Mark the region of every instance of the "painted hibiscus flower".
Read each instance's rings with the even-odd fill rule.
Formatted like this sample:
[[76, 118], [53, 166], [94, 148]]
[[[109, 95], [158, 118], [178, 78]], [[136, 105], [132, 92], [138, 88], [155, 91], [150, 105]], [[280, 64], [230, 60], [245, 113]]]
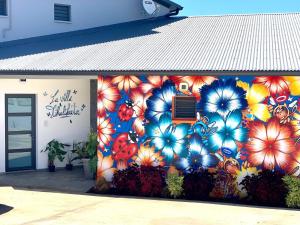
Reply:
[[165, 81], [169, 79], [167, 76], [147, 76], [147, 78], [148, 82], [144, 83], [143, 83], [140, 85], [142, 90], [144, 93], [148, 93], [152, 91], [154, 88], [158, 88], [162, 86]]
[[145, 132], [144, 122], [145, 118], [145, 113], [147, 106], [146, 101], [151, 95], [151, 93], [144, 94], [139, 87], [135, 89], [133, 89], [130, 93], [130, 99], [132, 100], [133, 104], [133, 109], [135, 113], [135, 119], [132, 126], [135, 132], [140, 136], [144, 136]]
[[112, 156], [103, 157], [103, 155], [99, 150], [97, 153], [98, 158], [97, 171], [97, 179], [99, 179], [101, 177], [106, 178], [104, 179], [108, 182], [111, 182], [115, 171], [117, 169], [113, 168], [113, 161]]
[[208, 116], [210, 123], [215, 123], [215, 127], [217, 128], [216, 132], [208, 137], [208, 142], [209, 146], [212, 151], [216, 151], [220, 149], [225, 152], [233, 156], [235, 156], [237, 152], [237, 142], [247, 142], [247, 132], [248, 134], [247, 128], [241, 127], [242, 117], [242, 113], [239, 111], [234, 111], [229, 114], [225, 119], [221, 115], [214, 113]]
[[99, 148], [104, 151], [106, 145], [109, 145], [112, 140], [112, 136], [115, 132], [114, 128], [113, 130], [113, 126], [110, 122], [111, 120], [112, 119], [108, 118], [99, 117], [98, 120], [98, 136]]
[[286, 81], [284, 77], [280, 76], [257, 76], [253, 82], [253, 83], [266, 85], [265, 86], [269, 89], [270, 93], [270, 95], [278, 102], [282, 102], [287, 100], [290, 94], [289, 86], [287, 81]]
[[258, 166], [262, 165], [264, 168], [272, 170], [277, 166], [284, 169], [289, 165], [292, 159], [291, 158], [290, 153], [292, 153], [296, 150], [295, 141], [291, 138], [293, 135], [293, 131], [291, 126], [286, 124], [282, 125], [278, 119], [273, 118], [268, 121], [266, 125], [262, 122], [254, 121], [250, 123], [249, 132], [249, 140], [246, 146], [248, 153], [248, 160], [250, 164], [254, 166]]
[[207, 147], [203, 143], [201, 136], [197, 134], [193, 134], [190, 139], [189, 152], [188, 157], [186, 158], [180, 158], [176, 163], [176, 167], [181, 170], [187, 170], [191, 169], [193, 170], [197, 170], [200, 168], [204, 168], [215, 167], [218, 163], [218, 158], [214, 155], [210, 154], [210, 153]]
[[188, 84], [189, 88], [191, 88], [192, 93], [197, 99], [198, 102], [200, 99], [200, 89], [205, 85], [210, 85], [213, 81], [217, 80], [217, 78], [212, 76], [198, 76], [194, 75], [196, 76], [171, 76], [170, 78], [178, 87], [179, 85], [179, 84], [184, 82]]
[[180, 157], [186, 157], [188, 152], [187, 147], [188, 142], [187, 137], [190, 126], [189, 124], [182, 124], [176, 125], [172, 124], [172, 118], [167, 114], [163, 114], [160, 118], [158, 122], [152, 122], [146, 125], [146, 134], [150, 140], [150, 147], [154, 146], [157, 151], [161, 151], [163, 156], [165, 157], [166, 162], [171, 163], [175, 155], [178, 155]]
[[246, 92], [242, 88], [238, 87], [235, 80], [231, 79], [225, 80], [218, 80], [214, 81], [211, 85], [206, 85], [202, 87], [200, 94], [201, 95], [200, 108], [206, 113], [218, 113], [224, 117], [226, 117], [231, 111], [238, 110], [244, 110], [248, 105], [246, 98]]
[[99, 76], [98, 79], [98, 100], [97, 104], [98, 108], [98, 116], [101, 117], [105, 117], [106, 115], [106, 110], [110, 111], [110, 112], [114, 111], [116, 106], [116, 102], [120, 99], [120, 94], [117, 88], [113, 86], [111, 82], [111, 78], [105, 78], [101, 76]]
[[159, 154], [161, 153], [157, 152], [155, 154], [155, 147], [153, 147], [142, 145], [139, 150], [138, 153], [138, 155], [134, 158], [134, 162], [139, 165], [142, 166], [152, 166], [156, 167], [159, 166], [164, 166], [164, 164], [163, 157]]
[[254, 84], [250, 87], [248, 83], [240, 81], [238, 81], [237, 84], [238, 86], [243, 88], [246, 92], [246, 99], [248, 103], [249, 113], [249, 114], [253, 115], [257, 118], [265, 122], [269, 119], [271, 118], [271, 113], [269, 112], [268, 105], [262, 102], [269, 96], [269, 90], [264, 85], [260, 84]]
[[172, 103], [172, 97], [176, 95], [176, 89], [174, 84], [170, 81], [166, 81], [161, 88], [159, 88], [153, 89], [152, 95], [147, 101], [147, 108], [145, 112], [145, 118], [150, 121], [158, 122], [161, 115], [167, 113], [171, 113]]
[[117, 76], [112, 79], [112, 83], [117, 86], [120, 91], [123, 90], [125, 90], [127, 92], [131, 89], [135, 88], [139, 86], [140, 83], [141, 85], [141, 81], [137, 76], [123, 75], [121, 76]]

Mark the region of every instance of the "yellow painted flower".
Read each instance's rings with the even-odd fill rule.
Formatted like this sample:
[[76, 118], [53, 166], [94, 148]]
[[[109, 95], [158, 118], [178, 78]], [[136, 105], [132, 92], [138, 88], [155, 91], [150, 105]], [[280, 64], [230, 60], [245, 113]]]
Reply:
[[237, 189], [239, 190], [239, 194], [240, 198], [243, 198], [247, 197], [247, 192], [245, 189], [241, 189], [244, 187], [239, 183], [241, 183], [243, 179], [247, 176], [256, 175], [258, 175], [259, 169], [258, 171], [256, 167], [251, 167], [245, 168], [243, 166], [241, 171], [240, 169], [237, 173], [236, 180], [238, 185]]
[[102, 177], [106, 180], [106, 181], [111, 182], [115, 171], [117, 169], [113, 168], [113, 161], [112, 156], [103, 157], [103, 154], [99, 151], [97, 152], [98, 158], [97, 173], [97, 177], [98, 179]]
[[148, 166], [164, 166], [164, 164], [163, 157], [158, 152], [156, 153], [154, 152], [155, 148], [156, 147], [151, 147], [142, 145], [139, 150], [138, 154], [134, 159], [135, 163], [139, 164], [137, 165]]
[[238, 81], [236, 85], [242, 88], [246, 91], [246, 97], [249, 107], [250, 112], [249, 113], [253, 115], [257, 118], [265, 122], [269, 119], [271, 118], [271, 114], [268, 109], [268, 105], [263, 103], [264, 99], [269, 96], [269, 90], [264, 85], [260, 84], [254, 84], [250, 87], [248, 83], [240, 81]]
[[300, 77], [298, 76], [286, 76], [284, 77], [289, 83], [289, 87], [291, 94], [295, 96], [299, 96], [300, 94]]
[[294, 133], [296, 137], [300, 137], [300, 114], [298, 113], [294, 113], [293, 116], [293, 118], [290, 123], [291, 123], [291, 124], [293, 128], [295, 133]]

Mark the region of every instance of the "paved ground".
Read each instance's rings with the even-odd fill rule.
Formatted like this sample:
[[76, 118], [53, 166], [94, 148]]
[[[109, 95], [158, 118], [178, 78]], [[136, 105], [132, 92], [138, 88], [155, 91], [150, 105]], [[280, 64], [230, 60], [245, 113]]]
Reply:
[[81, 195], [16, 190], [4, 186], [0, 190], [0, 202], [8, 207], [14, 208], [0, 216], [0, 225], [92, 225], [96, 224], [107, 225], [236, 225], [295, 225], [299, 224], [300, 218], [300, 211], [276, 209], [270, 209], [224, 205], [209, 203], [200, 203], [173, 201], [164, 201], [144, 199], [121, 198]]
[[73, 193], [85, 193], [94, 185], [95, 181], [93, 180], [89, 180], [85, 179], [82, 168], [77, 166], [73, 171], [68, 171], [64, 169], [59, 169], [54, 173], [50, 173], [47, 171], [33, 171], [9, 173], [0, 175], [0, 186], [11, 186], [15, 188], [32, 189], [45, 190], [62, 192]]

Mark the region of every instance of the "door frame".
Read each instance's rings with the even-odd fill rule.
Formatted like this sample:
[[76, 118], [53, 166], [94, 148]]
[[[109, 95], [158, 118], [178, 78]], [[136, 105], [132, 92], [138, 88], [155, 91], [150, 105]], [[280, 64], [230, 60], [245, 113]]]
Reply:
[[[6, 172], [18, 171], [27, 170], [36, 170], [36, 95], [34, 94], [5, 94], [5, 164]], [[9, 152], [15, 153], [13, 152], [31, 152], [31, 162], [32, 166], [31, 167], [27, 167], [9, 168], [8, 163], [8, 136], [10, 132], [8, 130], [8, 116], [13, 116], [14, 114], [18, 116], [32, 116], [31, 126], [32, 146], [31, 151], [23, 151], [27, 149], [23, 149], [13, 150]], [[8, 113], [8, 98], [31, 98], [32, 100], [32, 112], [30, 113]], [[15, 133], [23, 134], [26, 133], [26, 134], [29, 132], [19, 131], [17, 132], [12, 132]]]

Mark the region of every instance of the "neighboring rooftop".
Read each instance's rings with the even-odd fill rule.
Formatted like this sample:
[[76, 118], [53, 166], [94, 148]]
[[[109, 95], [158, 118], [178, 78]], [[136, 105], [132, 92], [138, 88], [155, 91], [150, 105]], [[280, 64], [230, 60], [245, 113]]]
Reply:
[[161, 18], [120, 24], [82, 31], [9, 42], [0, 44], [0, 74], [6, 74], [95, 74], [103, 72], [166, 72], [170, 73], [185, 72], [189, 73], [234, 72], [300, 72], [300, 13], [293, 13], [289, 14], [268, 14], [213, 16], [185, 17]]

